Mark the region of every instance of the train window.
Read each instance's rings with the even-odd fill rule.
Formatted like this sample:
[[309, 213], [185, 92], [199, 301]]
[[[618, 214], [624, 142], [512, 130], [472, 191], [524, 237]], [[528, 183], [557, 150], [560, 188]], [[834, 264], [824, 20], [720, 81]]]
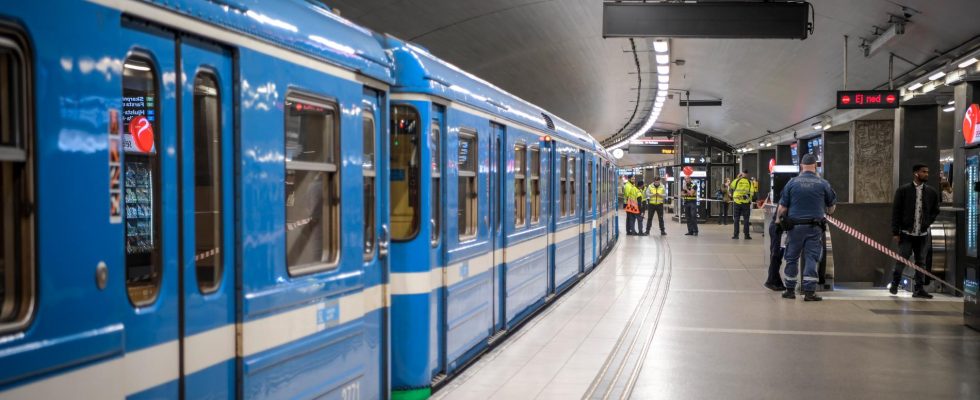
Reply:
[[160, 182], [160, 161], [156, 153], [159, 141], [159, 108], [157, 98], [156, 70], [148, 58], [139, 55], [127, 58], [123, 64], [123, 148], [125, 152], [123, 181], [124, 185], [126, 260], [126, 285], [129, 298], [135, 306], [144, 306], [154, 302], [158, 295], [161, 279], [161, 214], [159, 186]]
[[590, 214], [594, 210], [593, 201], [593, 184], [592, 180], [593, 174], [592, 170], [593, 164], [591, 160], [588, 163], [585, 173], [586, 185], [586, 196], [587, 210]]
[[574, 215], [576, 212], [576, 196], [577, 194], [576, 185], [577, 166], [575, 158], [569, 158], [569, 165], [570, 169], [569, 182], [568, 186], [569, 188], [569, 214]]
[[285, 103], [285, 169], [286, 259], [290, 274], [295, 275], [314, 272], [335, 267], [339, 260], [340, 247], [339, 150], [339, 120], [336, 107], [333, 103], [313, 97], [295, 94], [289, 94]]
[[362, 113], [362, 122], [363, 148], [362, 165], [364, 197], [363, 201], [364, 213], [364, 256], [367, 261], [373, 259], [376, 241], [376, 204], [375, 200], [376, 192], [376, 151], [375, 138], [376, 132], [374, 112], [372, 109], [365, 109]]
[[541, 206], [540, 174], [541, 168], [540, 150], [536, 147], [532, 147], [530, 150], [530, 187], [531, 207], [530, 214], [531, 223], [536, 224], [540, 222]]
[[28, 107], [31, 103], [28, 94], [30, 75], [29, 59], [22, 51], [25, 47], [7, 37], [0, 36], [0, 195], [3, 199], [0, 203], [0, 332], [22, 329], [29, 321], [34, 303], [34, 243], [33, 186], [31, 126]]
[[218, 289], [222, 276], [222, 234], [223, 230], [222, 215], [221, 167], [222, 135], [220, 100], [216, 76], [208, 72], [200, 72], [195, 79], [193, 99], [194, 107], [194, 145], [195, 185], [194, 195], [195, 213], [195, 266], [199, 290], [203, 293], [210, 293]]
[[567, 192], [568, 164], [568, 158], [566, 155], [562, 155], [560, 159], [560, 176], [559, 180], [560, 190], [559, 194], [560, 200], [560, 216], [564, 217], [564, 216], [568, 215]]
[[526, 148], [525, 144], [516, 144], [514, 148], [515, 155], [514, 156], [514, 194], [515, 216], [515, 227], [523, 227], [526, 223], [526, 210], [527, 206], [526, 202], [527, 196], [526, 189], [527, 175]]
[[440, 237], [441, 225], [441, 156], [441, 128], [438, 120], [431, 121], [430, 141], [431, 163], [432, 167], [431, 174], [432, 178], [431, 183], [431, 194], [430, 198], [431, 204], [431, 216], [430, 223], [432, 231], [430, 241], [433, 247], [438, 245]]
[[420, 204], [419, 181], [420, 162], [419, 147], [419, 114], [414, 108], [404, 105], [396, 105], [391, 107], [390, 152], [390, 215], [392, 230], [391, 234], [392, 240], [405, 241], [414, 238], [419, 229], [420, 221]]
[[459, 134], [458, 155], [458, 230], [460, 241], [475, 238], [477, 231], [478, 189], [477, 177], [478, 155], [478, 149], [476, 133], [463, 131]]

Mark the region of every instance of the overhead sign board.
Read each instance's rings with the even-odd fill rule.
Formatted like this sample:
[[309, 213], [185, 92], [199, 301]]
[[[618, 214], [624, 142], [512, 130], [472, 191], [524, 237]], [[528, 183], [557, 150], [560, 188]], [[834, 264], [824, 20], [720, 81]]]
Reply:
[[661, 37], [686, 38], [765, 39], [806, 39], [811, 27], [809, 19], [811, 6], [805, 2], [759, 2], [724, 1], [720, 2], [603, 2], [603, 37]]
[[853, 91], [838, 91], [836, 101], [837, 109], [885, 109], [898, 108], [900, 92], [892, 90], [855, 90]]

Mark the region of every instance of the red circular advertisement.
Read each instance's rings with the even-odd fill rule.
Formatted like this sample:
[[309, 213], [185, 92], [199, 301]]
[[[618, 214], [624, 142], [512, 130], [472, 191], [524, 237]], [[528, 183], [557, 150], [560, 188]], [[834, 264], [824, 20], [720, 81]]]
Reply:
[[964, 116], [962, 131], [966, 144], [972, 144], [978, 141], [977, 132], [978, 123], [980, 123], [980, 105], [976, 104], [973, 104], [968, 107]]
[[770, 174], [771, 173], [772, 173], [776, 164], [776, 160], [774, 159], [770, 159], [768, 166]]
[[682, 172], [683, 172], [685, 176], [691, 176], [693, 172], [693, 169], [689, 166], [685, 166], [684, 168], [683, 166]]
[[129, 126], [129, 132], [136, 147], [143, 152], [149, 152], [153, 149], [154, 139], [154, 134], [152, 124], [143, 116], [136, 116], [131, 119]]

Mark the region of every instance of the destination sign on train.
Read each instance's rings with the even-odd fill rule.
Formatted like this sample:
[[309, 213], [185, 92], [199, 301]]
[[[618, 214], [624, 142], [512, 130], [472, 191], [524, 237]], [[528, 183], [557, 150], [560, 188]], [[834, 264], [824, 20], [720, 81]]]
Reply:
[[880, 109], [897, 108], [899, 105], [899, 92], [892, 90], [860, 90], [858, 91], [838, 91], [836, 101], [837, 109]]

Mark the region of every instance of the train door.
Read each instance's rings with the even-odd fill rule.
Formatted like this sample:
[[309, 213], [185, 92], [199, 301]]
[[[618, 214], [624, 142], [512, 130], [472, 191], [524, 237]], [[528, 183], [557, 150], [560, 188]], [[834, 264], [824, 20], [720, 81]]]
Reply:
[[[442, 270], [444, 263], [444, 230], [446, 220], [444, 204], [442, 171], [443, 159], [443, 132], [445, 132], [445, 109], [442, 105], [431, 104], [432, 111], [429, 135], [431, 166], [431, 189], [430, 200], [431, 204], [430, 225], [430, 248], [431, 270]], [[446, 345], [446, 295], [446, 275], [441, 273], [438, 287], [434, 289], [438, 292], [437, 301], [433, 301], [430, 307], [431, 332], [429, 336], [430, 344], [430, 362], [433, 377], [444, 375], [447, 370]]]
[[[361, 114], [362, 130], [362, 174], [364, 193], [363, 203], [364, 215], [364, 261], [365, 287], [382, 287], [389, 273], [389, 249], [390, 243], [389, 210], [388, 185], [388, 157], [383, 157], [388, 147], [385, 126], [384, 98], [382, 93], [371, 89], [364, 89]], [[389, 393], [388, 358], [389, 317], [387, 307], [380, 307], [365, 315], [365, 322], [371, 327], [365, 330], [368, 343], [372, 344], [371, 356], [379, 358], [379, 362], [366, 362], [369, 376], [377, 377], [379, 385], [377, 393]], [[387, 293], [383, 290], [365, 291], [365, 296], [374, 296], [375, 299], [364, 298], [365, 304], [386, 304]], [[366, 393], [375, 393], [369, 389]]]
[[491, 122], [490, 155], [490, 214], [491, 221], [490, 232], [492, 262], [493, 296], [493, 333], [503, 330], [506, 322], [504, 301], [506, 297], [505, 292], [503, 257], [503, 239], [504, 235], [502, 227], [503, 214], [502, 200], [504, 189], [504, 182], [506, 178], [506, 163], [508, 151], [503, 145], [505, 132], [505, 126]]
[[586, 240], [591, 240], [591, 235], [587, 234], [586, 223], [589, 219], [591, 209], [591, 205], [585, 201], [590, 198], [586, 192], [587, 188], [592, 186], [587, 184], [587, 180], [592, 176], [586, 169], [586, 166], [591, 164], [585, 161], [586, 156], [584, 150], [579, 150], [576, 160], [576, 170], [581, 171], [575, 182], [576, 188], [576, 198], [575, 202], [580, 205], [578, 217], [578, 248], [581, 249], [578, 263], [580, 272], [584, 272], [586, 267], [589, 263], [590, 245], [586, 243]]
[[180, 106], [179, 141], [177, 154], [179, 177], [176, 190], [179, 197], [180, 255], [179, 271], [182, 301], [180, 316], [182, 386], [184, 397], [191, 398], [206, 396], [231, 397], [235, 394], [236, 314], [235, 256], [234, 155], [233, 62], [231, 52], [217, 46], [189, 39], [178, 39], [180, 78], [178, 97]]

